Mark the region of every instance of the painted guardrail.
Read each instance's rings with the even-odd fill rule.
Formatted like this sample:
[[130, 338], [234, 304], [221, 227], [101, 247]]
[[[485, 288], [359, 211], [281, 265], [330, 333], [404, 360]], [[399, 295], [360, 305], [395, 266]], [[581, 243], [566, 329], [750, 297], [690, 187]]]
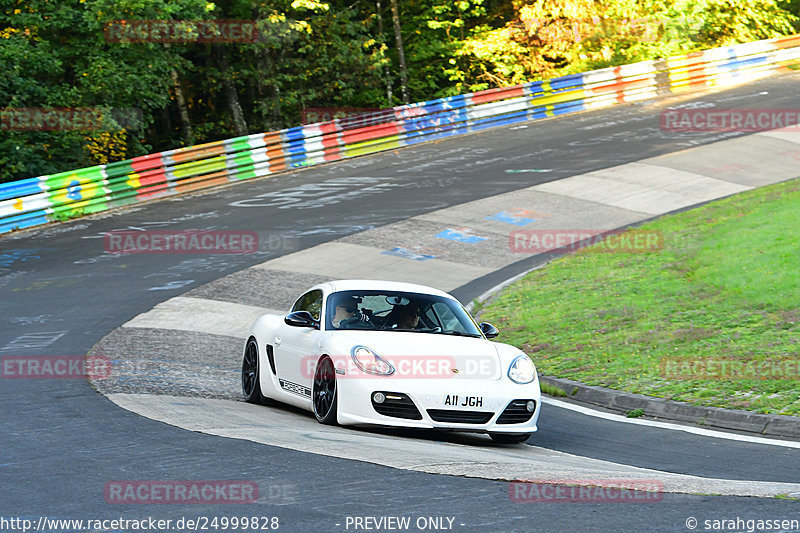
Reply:
[[514, 123], [651, 98], [661, 95], [747, 82], [767, 76], [776, 70], [797, 63], [800, 58], [800, 34], [704, 51], [665, 59], [608, 68], [505, 88], [489, 90], [397, 107], [380, 112], [241, 137], [142, 156], [129, 160], [37, 177], [0, 185], [0, 233], [80, 216], [169, 195], [178, 194], [298, 168], [377, 152]]

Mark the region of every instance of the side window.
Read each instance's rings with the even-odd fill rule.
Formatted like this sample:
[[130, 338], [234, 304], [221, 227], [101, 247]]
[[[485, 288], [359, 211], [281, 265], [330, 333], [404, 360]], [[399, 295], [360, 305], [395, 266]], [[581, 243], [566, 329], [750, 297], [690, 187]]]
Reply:
[[321, 290], [313, 290], [300, 297], [295, 303], [291, 310], [292, 312], [304, 310], [309, 312], [315, 320], [319, 320], [321, 311], [323, 294]]

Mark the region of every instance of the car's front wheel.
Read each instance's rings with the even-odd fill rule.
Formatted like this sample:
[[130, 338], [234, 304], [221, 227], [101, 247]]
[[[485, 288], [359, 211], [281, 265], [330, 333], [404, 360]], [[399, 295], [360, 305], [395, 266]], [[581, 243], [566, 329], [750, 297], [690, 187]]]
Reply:
[[337, 424], [337, 405], [338, 401], [335, 368], [332, 361], [329, 356], [324, 356], [320, 361], [315, 371], [312, 392], [313, 411], [318, 422], [328, 425], [333, 425]]
[[532, 435], [532, 433], [517, 434], [495, 433], [490, 433], [490, 436], [494, 442], [501, 444], [513, 444], [526, 442]]
[[261, 392], [260, 384], [258, 346], [256, 339], [252, 336], [248, 341], [245, 348], [242, 365], [242, 389], [245, 400], [250, 403], [259, 404], [265, 403], [265, 399]]

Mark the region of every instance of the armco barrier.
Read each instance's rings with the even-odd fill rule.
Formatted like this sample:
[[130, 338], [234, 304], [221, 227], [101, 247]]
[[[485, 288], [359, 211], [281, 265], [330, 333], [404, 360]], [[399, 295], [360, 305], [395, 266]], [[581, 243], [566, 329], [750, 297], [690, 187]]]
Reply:
[[141, 156], [130, 160], [27, 179], [0, 185], [0, 233], [65, 219], [164, 196], [182, 193], [311, 165], [388, 150], [446, 137], [514, 123], [651, 98], [660, 95], [747, 82], [764, 77], [776, 70], [797, 63], [800, 58], [800, 35], [796, 35], [698, 52], [663, 60], [649, 61], [577, 74], [505, 88], [494, 89], [398, 107], [360, 117], [352, 117]]

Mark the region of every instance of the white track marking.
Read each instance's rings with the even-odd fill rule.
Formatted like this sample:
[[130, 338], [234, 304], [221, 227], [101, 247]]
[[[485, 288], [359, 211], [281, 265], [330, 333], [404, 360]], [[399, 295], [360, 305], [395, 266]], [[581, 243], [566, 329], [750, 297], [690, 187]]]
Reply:
[[310, 413], [306, 415], [278, 407], [257, 406], [238, 401], [140, 394], [115, 393], [107, 396], [117, 405], [145, 417], [191, 431], [238, 439], [320, 455], [363, 461], [405, 470], [507, 481], [518, 480], [589, 485], [595, 480], [646, 480], [659, 482], [667, 493], [712, 494], [769, 497], [800, 491], [800, 484], [792, 483], [717, 479], [647, 469], [579, 456], [529, 445], [495, 446], [486, 436], [456, 433], [442, 435], [440, 440], [432, 440], [385, 431], [366, 432], [350, 428], [319, 425]]
[[800, 442], [788, 441], [743, 435], [695, 427], [672, 423], [631, 418], [620, 415], [602, 412], [586, 407], [573, 404], [555, 399], [542, 397], [542, 402], [557, 407], [570, 410], [585, 415], [613, 421], [685, 432], [703, 436], [760, 444], [800, 449]]

